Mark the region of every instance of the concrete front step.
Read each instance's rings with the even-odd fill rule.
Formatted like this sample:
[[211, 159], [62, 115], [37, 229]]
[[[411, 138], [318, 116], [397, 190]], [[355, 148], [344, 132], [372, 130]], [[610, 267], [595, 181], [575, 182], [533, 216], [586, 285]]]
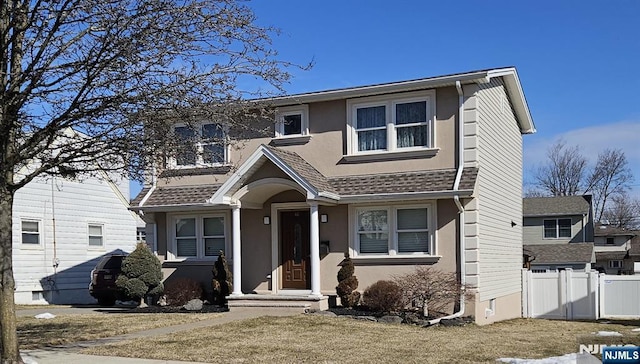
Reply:
[[328, 296], [322, 296], [319, 297], [311, 296], [275, 295], [248, 294], [246, 295], [233, 297], [229, 295], [227, 304], [230, 310], [241, 307], [262, 307], [285, 308], [299, 308], [303, 310], [307, 309], [324, 310], [328, 309]]

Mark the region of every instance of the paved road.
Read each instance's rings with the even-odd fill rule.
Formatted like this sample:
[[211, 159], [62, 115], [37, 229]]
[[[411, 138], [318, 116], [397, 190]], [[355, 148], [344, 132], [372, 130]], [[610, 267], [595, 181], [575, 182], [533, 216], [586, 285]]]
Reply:
[[[299, 314], [303, 311], [299, 308], [235, 308], [231, 311], [224, 313], [216, 318], [190, 323], [159, 328], [121, 335], [113, 337], [69, 344], [62, 347], [21, 351], [25, 364], [83, 364], [87, 363], [96, 364], [169, 364], [197, 363], [192, 362], [157, 360], [87, 355], [78, 353], [84, 348], [138, 338], [162, 335], [198, 328], [219, 325], [230, 322], [264, 316], [286, 316]], [[23, 309], [16, 312], [17, 316], [29, 316], [47, 312], [56, 315], [87, 314], [100, 314], [117, 312], [126, 310], [130, 307], [120, 307], [108, 308], [93, 306], [79, 306], [66, 308], [52, 307], [39, 307], [31, 309]]]

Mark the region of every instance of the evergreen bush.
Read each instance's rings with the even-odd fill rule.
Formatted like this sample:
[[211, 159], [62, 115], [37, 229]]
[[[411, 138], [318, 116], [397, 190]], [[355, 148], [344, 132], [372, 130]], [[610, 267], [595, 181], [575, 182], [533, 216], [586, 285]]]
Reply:
[[163, 291], [161, 264], [157, 257], [156, 258], [144, 243], [139, 243], [134, 251], [123, 260], [122, 265], [122, 271], [116, 281], [116, 286], [120, 289], [130, 298], [138, 302], [147, 296], [159, 296]]
[[358, 286], [358, 281], [354, 274], [355, 268], [348, 252], [344, 254], [345, 258], [341, 264], [342, 266], [337, 275], [338, 283], [336, 290], [337, 294], [340, 298], [342, 306], [347, 307], [354, 307], [360, 302], [360, 293], [356, 290]]
[[212, 271], [213, 277], [212, 281], [213, 297], [213, 304], [225, 305], [227, 301], [226, 297], [231, 293], [232, 287], [232, 275], [230, 271], [223, 251], [219, 251], [218, 258], [214, 264]]
[[403, 290], [395, 282], [386, 280], [381, 280], [366, 288], [363, 294], [363, 304], [373, 311], [389, 313], [397, 310], [402, 307]]

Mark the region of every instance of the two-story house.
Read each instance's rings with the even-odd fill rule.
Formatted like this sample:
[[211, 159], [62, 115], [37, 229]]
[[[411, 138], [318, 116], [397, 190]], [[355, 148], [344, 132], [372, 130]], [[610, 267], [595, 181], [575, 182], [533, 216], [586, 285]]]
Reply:
[[594, 239], [596, 259], [595, 268], [604, 273], [609, 274], [633, 274], [634, 270], [634, 261], [637, 259], [630, 255], [632, 246], [632, 239], [640, 232], [632, 230], [622, 229], [606, 225], [598, 225], [595, 230]]
[[536, 272], [554, 271], [559, 269], [570, 268], [581, 271], [589, 271], [595, 262], [593, 217], [591, 199], [591, 195], [577, 196], [540, 197], [523, 198], [523, 234], [525, 266]]
[[[536, 132], [515, 68], [501, 68], [398, 82], [285, 96], [269, 100], [278, 110], [269, 137], [257, 137], [243, 143], [241, 147], [231, 147], [234, 135], [228, 135], [229, 143], [197, 143], [191, 153], [174, 157], [132, 203], [133, 208], [143, 212], [148, 225], [147, 237], [156, 246], [167, 277], [188, 276], [210, 282], [212, 262], [223, 249], [234, 271], [230, 307], [282, 300], [307, 300], [315, 307], [327, 307], [327, 296], [335, 296], [336, 274], [346, 251], [354, 259], [360, 291], [377, 281], [412, 271], [417, 266], [427, 265], [459, 274], [461, 282], [474, 290], [475, 299], [454, 306], [452, 315], [474, 315], [478, 324], [521, 316], [522, 219], [522, 135]], [[205, 138], [225, 130], [209, 119], [197, 131], [187, 132], [184, 125], [176, 125], [176, 136], [197, 132]]]

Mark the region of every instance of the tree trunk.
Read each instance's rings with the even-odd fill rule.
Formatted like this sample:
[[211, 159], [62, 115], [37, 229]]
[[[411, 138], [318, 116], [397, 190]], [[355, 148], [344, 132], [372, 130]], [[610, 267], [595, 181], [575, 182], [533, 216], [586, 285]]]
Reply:
[[15, 283], [13, 275], [12, 260], [12, 211], [14, 194], [4, 186], [0, 186], [0, 329], [1, 363], [6, 364], [23, 363], [19, 353], [17, 335], [17, 329], [14, 300], [14, 291]]

